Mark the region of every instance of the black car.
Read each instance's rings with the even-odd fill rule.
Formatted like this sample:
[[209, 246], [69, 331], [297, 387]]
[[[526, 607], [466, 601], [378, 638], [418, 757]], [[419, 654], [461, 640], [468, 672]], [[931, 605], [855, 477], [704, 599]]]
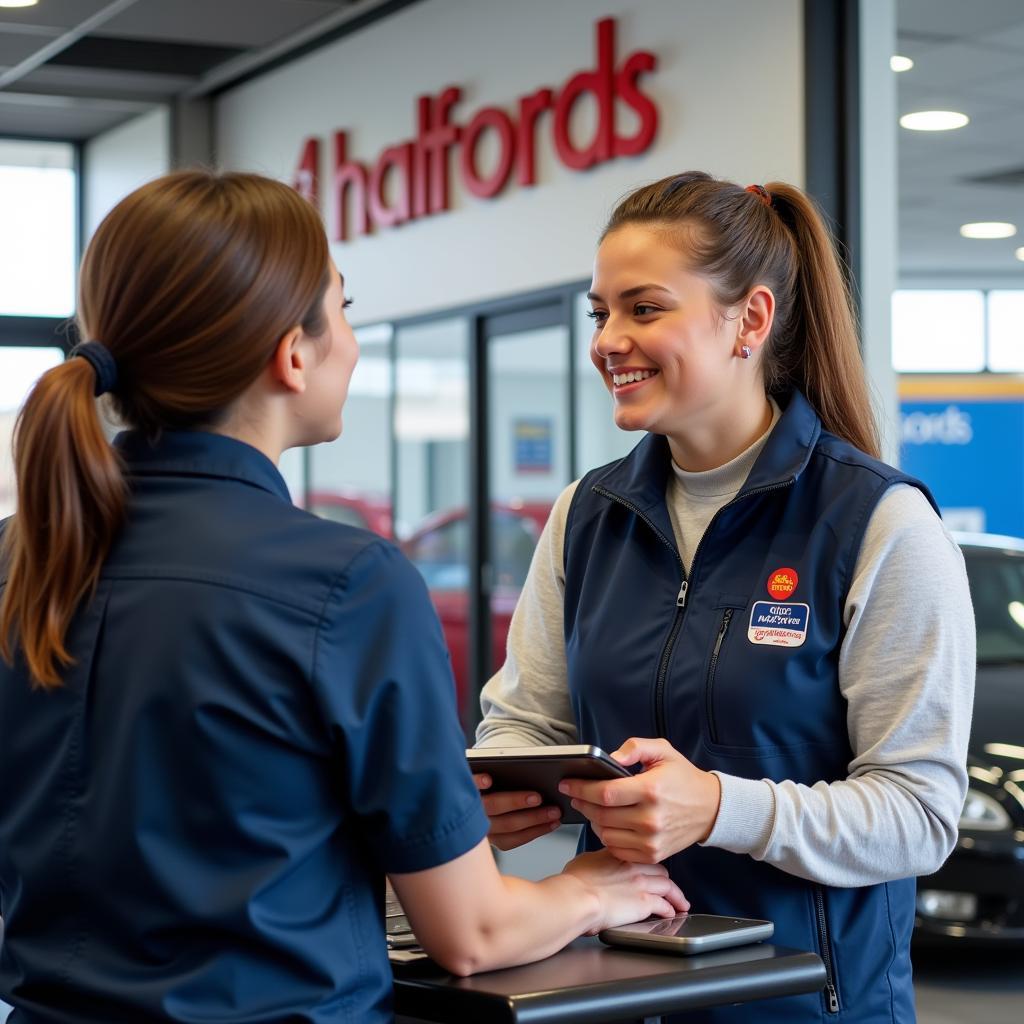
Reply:
[[972, 941], [1024, 942], [1024, 540], [981, 534], [960, 534], [956, 536], [965, 557], [977, 627], [977, 681], [968, 757], [969, 788], [961, 818], [956, 848], [938, 872], [918, 880], [916, 935], [919, 939], [950, 939]]

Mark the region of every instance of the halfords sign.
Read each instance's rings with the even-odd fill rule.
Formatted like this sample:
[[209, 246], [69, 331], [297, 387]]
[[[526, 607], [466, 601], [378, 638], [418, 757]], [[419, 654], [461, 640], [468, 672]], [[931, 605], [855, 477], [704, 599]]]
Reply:
[[[451, 85], [435, 96], [420, 96], [417, 101], [417, 137], [385, 148], [371, 168], [350, 157], [347, 131], [337, 131], [334, 137], [334, 158], [331, 185], [336, 210], [332, 236], [342, 242], [355, 233], [369, 233], [373, 227], [388, 228], [450, 209], [449, 151], [457, 150], [459, 175], [464, 187], [475, 196], [488, 199], [503, 191], [514, 171], [518, 185], [536, 185], [536, 157], [540, 116], [549, 109], [554, 148], [562, 164], [573, 170], [582, 170], [618, 157], [641, 154], [653, 143], [659, 115], [653, 100], [639, 89], [639, 76], [656, 68], [656, 57], [648, 51], [636, 51], [617, 64], [615, 52], [615, 20], [607, 17], [596, 24], [596, 68], [573, 74], [558, 91], [546, 87], [518, 98], [515, 114], [494, 106], [480, 109], [463, 124], [454, 119], [453, 110], [461, 98], [461, 88]], [[293, 187], [319, 207], [320, 138], [305, 140]], [[596, 101], [598, 116], [593, 138], [582, 148], [570, 136], [570, 118], [576, 102], [588, 93]], [[619, 133], [615, 109], [618, 100], [634, 109], [639, 125], [631, 136]], [[482, 172], [477, 153], [486, 134], [491, 132], [498, 148], [494, 167]]]

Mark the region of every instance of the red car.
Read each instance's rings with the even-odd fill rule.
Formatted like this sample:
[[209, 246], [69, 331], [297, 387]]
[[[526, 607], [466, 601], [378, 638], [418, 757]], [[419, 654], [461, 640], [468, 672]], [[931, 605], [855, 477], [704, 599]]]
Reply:
[[392, 509], [390, 500], [383, 496], [354, 491], [340, 492], [311, 492], [309, 496], [309, 511], [325, 519], [368, 530], [388, 538], [392, 538]]
[[[469, 611], [468, 592], [470, 565], [469, 524], [465, 507], [433, 513], [402, 545], [402, 549], [424, 577], [442, 625], [452, 662], [460, 708], [464, 706], [469, 680]], [[510, 620], [528, 571], [534, 548], [550, 511], [551, 502], [492, 503], [491, 534], [493, 577], [491, 596], [491, 645], [494, 671], [503, 664]]]

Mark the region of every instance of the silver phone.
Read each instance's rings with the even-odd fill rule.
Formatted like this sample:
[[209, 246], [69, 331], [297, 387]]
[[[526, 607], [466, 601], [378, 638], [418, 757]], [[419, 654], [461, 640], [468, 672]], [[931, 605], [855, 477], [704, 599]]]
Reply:
[[773, 936], [774, 926], [771, 921], [712, 915], [684, 913], [671, 918], [658, 918], [603, 930], [599, 934], [599, 939], [609, 945], [631, 947], [674, 954], [692, 954], [761, 941]]

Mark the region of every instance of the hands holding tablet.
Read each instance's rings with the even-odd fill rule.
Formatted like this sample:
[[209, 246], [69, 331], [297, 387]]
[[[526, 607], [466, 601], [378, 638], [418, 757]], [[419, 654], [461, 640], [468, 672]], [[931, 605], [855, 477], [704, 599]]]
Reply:
[[628, 779], [605, 782], [566, 780], [559, 785], [559, 791], [572, 798], [572, 807], [584, 814], [605, 847], [622, 861], [656, 863], [709, 837], [717, 817], [721, 794], [718, 777], [698, 768], [663, 739], [630, 738], [611, 757], [626, 766], [642, 764], [645, 771]]
[[554, 830], [561, 824], [561, 811], [553, 805], [543, 805], [540, 795], [536, 792], [518, 791], [487, 793], [493, 783], [491, 777], [484, 773], [474, 774], [474, 780], [481, 792], [485, 810], [490, 820], [489, 842], [502, 851], [512, 850]]
[[[606, 849], [620, 860], [638, 863], [657, 863], [707, 837], [715, 824], [720, 800], [720, 787], [717, 777], [698, 768], [663, 739], [630, 738], [610, 757], [623, 766], [643, 765], [643, 771], [629, 777], [598, 780], [564, 778], [558, 785], [559, 792], [571, 798], [571, 807], [586, 817]], [[511, 850], [553, 830], [561, 821], [561, 813], [552, 805], [544, 805], [535, 789], [487, 793], [492, 779], [484, 773], [473, 776], [483, 794], [484, 805], [491, 822], [490, 842], [501, 850]]]

